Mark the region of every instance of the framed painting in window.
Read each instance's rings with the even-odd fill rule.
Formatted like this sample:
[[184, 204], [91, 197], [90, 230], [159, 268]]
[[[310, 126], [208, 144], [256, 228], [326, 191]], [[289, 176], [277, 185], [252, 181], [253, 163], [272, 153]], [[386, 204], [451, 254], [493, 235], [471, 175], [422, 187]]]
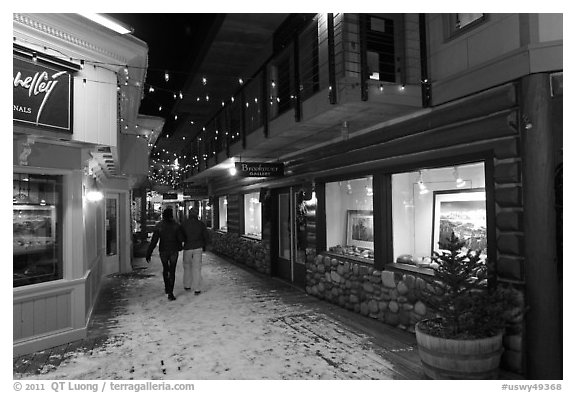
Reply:
[[432, 252], [440, 250], [439, 242], [446, 241], [450, 236], [453, 231], [460, 240], [465, 241], [465, 248], [472, 250], [480, 250], [481, 254], [486, 255], [487, 249], [486, 208], [486, 195], [484, 189], [467, 189], [463, 190], [457, 190], [435, 191], [433, 195], [433, 219]]
[[347, 210], [347, 218], [346, 245], [370, 249], [374, 250], [374, 231], [373, 210]]

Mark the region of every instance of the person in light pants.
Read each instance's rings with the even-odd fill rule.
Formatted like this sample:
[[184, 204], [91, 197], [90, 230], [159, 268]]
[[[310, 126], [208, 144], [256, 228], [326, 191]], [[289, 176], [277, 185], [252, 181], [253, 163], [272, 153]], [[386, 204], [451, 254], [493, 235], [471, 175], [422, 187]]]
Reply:
[[193, 290], [195, 295], [199, 295], [202, 290], [202, 278], [201, 274], [202, 254], [205, 250], [209, 240], [209, 235], [205, 224], [198, 219], [199, 209], [195, 205], [189, 212], [189, 217], [183, 222], [182, 227], [184, 231], [186, 239], [184, 244], [183, 259], [183, 269], [184, 267], [183, 281], [184, 289], [188, 291]]

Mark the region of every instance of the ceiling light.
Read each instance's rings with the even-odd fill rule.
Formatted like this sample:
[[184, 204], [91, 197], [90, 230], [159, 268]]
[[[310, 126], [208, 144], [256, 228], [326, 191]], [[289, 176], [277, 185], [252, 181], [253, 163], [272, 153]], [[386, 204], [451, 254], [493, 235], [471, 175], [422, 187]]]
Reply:
[[100, 25], [112, 30], [120, 34], [128, 34], [133, 32], [133, 29], [125, 26], [116, 21], [109, 19], [105, 17], [100, 14], [92, 13], [80, 13], [80, 15]]

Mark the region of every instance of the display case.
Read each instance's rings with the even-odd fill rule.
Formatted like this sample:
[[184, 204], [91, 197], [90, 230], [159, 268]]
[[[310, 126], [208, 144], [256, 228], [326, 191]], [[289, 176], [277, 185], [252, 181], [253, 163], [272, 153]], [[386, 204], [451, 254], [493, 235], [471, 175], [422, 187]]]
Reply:
[[17, 255], [38, 252], [43, 252], [54, 247], [55, 242], [56, 222], [56, 211], [55, 206], [13, 205], [13, 255]]
[[57, 211], [56, 206], [18, 205], [13, 205], [13, 282], [15, 287], [61, 278], [59, 258], [59, 250], [57, 234]]

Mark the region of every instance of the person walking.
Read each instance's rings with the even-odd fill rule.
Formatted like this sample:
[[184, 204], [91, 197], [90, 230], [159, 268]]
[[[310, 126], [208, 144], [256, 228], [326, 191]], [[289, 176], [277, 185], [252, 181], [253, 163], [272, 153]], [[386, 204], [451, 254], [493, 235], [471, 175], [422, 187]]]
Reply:
[[168, 296], [168, 299], [172, 301], [176, 299], [173, 293], [175, 278], [175, 274], [179, 252], [182, 248], [182, 245], [185, 240], [184, 233], [181, 226], [173, 219], [173, 212], [171, 208], [166, 208], [162, 213], [162, 219], [155, 227], [150, 245], [149, 245], [146, 256], [146, 261], [149, 263], [154, 249], [159, 241], [159, 251], [160, 257], [163, 267], [163, 276], [165, 288], [165, 292]]
[[183, 258], [183, 269], [184, 267], [183, 281], [184, 289], [188, 291], [194, 289], [194, 294], [198, 296], [201, 292], [202, 278], [201, 274], [202, 256], [202, 252], [206, 250], [206, 247], [209, 242], [209, 235], [205, 224], [198, 219], [199, 209], [195, 206], [189, 212], [189, 217], [183, 222], [182, 226], [186, 240], [184, 245]]

